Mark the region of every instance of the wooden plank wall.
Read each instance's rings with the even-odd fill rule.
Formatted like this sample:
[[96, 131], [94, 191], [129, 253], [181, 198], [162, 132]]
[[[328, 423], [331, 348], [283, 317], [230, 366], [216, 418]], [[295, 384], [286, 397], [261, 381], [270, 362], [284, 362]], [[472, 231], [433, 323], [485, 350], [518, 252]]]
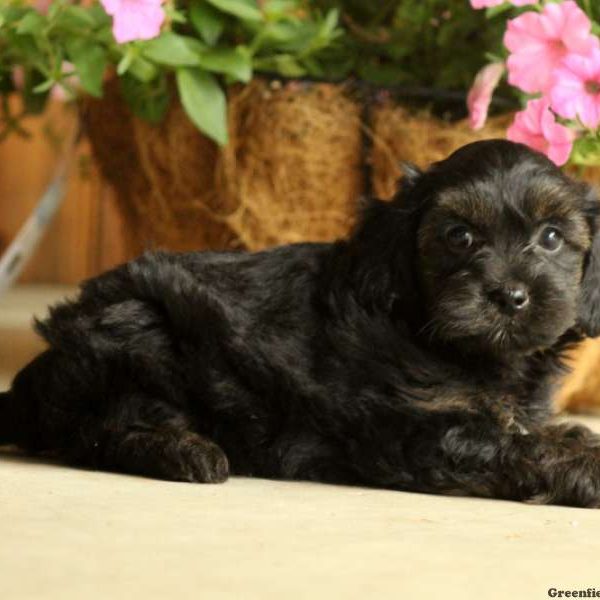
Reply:
[[[114, 202], [112, 191], [100, 176], [92, 161], [88, 144], [84, 141], [80, 144], [68, 188], [68, 193], [59, 213], [49, 229], [46, 236], [22, 277], [22, 282], [68, 283], [72, 284], [98, 273], [128, 258], [125, 250], [123, 226]], [[26, 128], [32, 134], [30, 140], [12, 136], [0, 144], [0, 247], [4, 248], [28, 216], [51, 178], [61, 152], [57, 145], [60, 140], [64, 149], [66, 139], [75, 122], [74, 111], [55, 103], [43, 117], [30, 118], [26, 122]]]

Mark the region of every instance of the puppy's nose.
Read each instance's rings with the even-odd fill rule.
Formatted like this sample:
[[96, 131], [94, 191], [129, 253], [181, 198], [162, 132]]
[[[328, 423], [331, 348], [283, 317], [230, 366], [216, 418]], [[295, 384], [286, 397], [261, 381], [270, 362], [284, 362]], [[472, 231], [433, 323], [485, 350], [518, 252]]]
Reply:
[[529, 296], [526, 286], [520, 283], [510, 283], [492, 292], [491, 297], [494, 302], [499, 306], [501, 310], [509, 314], [515, 314], [525, 308], [529, 303]]

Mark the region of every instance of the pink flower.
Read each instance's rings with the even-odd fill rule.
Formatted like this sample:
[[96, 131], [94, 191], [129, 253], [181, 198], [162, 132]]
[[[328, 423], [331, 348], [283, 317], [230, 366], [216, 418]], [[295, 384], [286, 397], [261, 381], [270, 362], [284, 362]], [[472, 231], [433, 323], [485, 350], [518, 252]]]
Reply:
[[546, 92], [551, 84], [552, 72], [568, 53], [586, 54], [599, 46], [599, 39], [591, 34], [591, 21], [573, 0], [560, 3], [547, 3], [541, 13], [529, 12], [509, 21], [507, 31], [504, 37], [504, 44], [512, 53], [507, 62], [509, 74], [508, 82], [528, 93]]
[[505, 0], [471, 0], [471, 4], [472, 8], [477, 9], [492, 7], [498, 6], [504, 3]]
[[536, 4], [538, 3], [538, 0], [471, 0], [471, 4], [472, 8], [477, 9], [492, 7], [498, 6], [507, 2], [509, 2], [515, 6], [522, 6]]
[[499, 62], [489, 64], [481, 69], [477, 75], [467, 97], [467, 105], [469, 112], [469, 123], [471, 128], [475, 130], [481, 129], [485, 123], [493, 92], [497, 86], [504, 72], [505, 68], [504, 63]]
[[600, 125], [600, 49], [594, 48], [589, 55], [585, 56], [573, 54], [566, 57], [558, 68], [554, 70], [552, 87], [550, 91], [551, 105], [553, 110], [560, 116], [571, 119], [579, 118], [582, 123], [587, 127], [594, 129]]
[[512, 141], [522, 143], [546, 155], [556, 164], [560, 166], [566, 163], [570, 155], [573, 146], [574, 134], [570, 129], [556, 122], [555, 118], [549, 107], [549, 100], [543, 99], [531, 100], [527, 103], [526, 109], [516, 114], [513, 123], [507, 131], [507, 138]]
[[36, 10], [43, 14], [46, 14], [52, 2], [52, 0], [36, 0], [35, 5]]
[[113, 17], [113, 34], [117, 43], [124, 43], [129, 41], [150, 39], [158, 36], [165, 17], [164, 12], [161, 6], [163, 0], [100, 0], [107, 13]]

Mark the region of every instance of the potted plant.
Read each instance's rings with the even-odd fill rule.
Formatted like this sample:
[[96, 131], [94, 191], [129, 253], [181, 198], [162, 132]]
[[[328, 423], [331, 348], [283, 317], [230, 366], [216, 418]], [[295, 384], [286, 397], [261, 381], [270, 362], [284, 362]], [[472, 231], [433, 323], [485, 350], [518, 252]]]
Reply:
[[[104, 0], [100, 2], [47, 0], [32, 5], [19, 0], [9, 0], [0, 9], [0, 89], [4, 98], [0, 135], [21, 132], [23, 115], [42, 110], [48, 97], [58, 93], [79, 98], [83, 122], [103, 172], [115, 186], [135, 249], [158, 244], [177, 249], [223, 246], [258, 248], [274, 243], [307, 239], [329, 239], [343, 233], [349, 226], [357, 198], [371, 186], [382, 195], [389, 195], [398, 175], [397, 157], [431, 159], [473, 136], [464, 126], [457, 137], [452, 127], [439, 132], [424, 116], [419, 120], [395, 102], [463, 112], [464, 89], [485, 60], [484, 50], [501, 45], [501, 24], [489, 23], [463, 0], [398, 0], [371, 4], [353, 0], [214, 0], [168, 1]], [[406, 127], [413, 127], [415, 142], [431, 137], [433, 153], [400, 147]], [[23, 104], [15, 115], [5, 98], [10, 93], [19, 93]]]

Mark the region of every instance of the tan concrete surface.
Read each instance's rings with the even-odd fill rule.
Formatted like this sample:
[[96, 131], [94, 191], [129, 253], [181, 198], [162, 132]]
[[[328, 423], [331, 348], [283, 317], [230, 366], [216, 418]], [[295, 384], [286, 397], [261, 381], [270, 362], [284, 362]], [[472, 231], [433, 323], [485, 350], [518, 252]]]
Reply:
[[170, 483], [112, 474], [80, 471], [3, 454], [0, 458], [0, 596], [4, 599], [239, 598], [546, 598], [548, 587], [585, 588], [599, 584], [600, 511], [530, 506], [506, 502], [432, 496], [301, 483], [239, 479], [217, 486]]
[[[163, 482], [115, 474], [78, 470], [0, 450], [0, 599], [5, 600], [45, 599], [50, 600], [188, 599], [346, 599], [396, 598], [519, 599], [548, 598], [548, 588], [581, 589], [600, 585], [600, 511], [554, 507], [540, 507], [500, 501], [444, 497], [333, 486], [235, 478], [224, 485], [210, 486]], [[0, 317], [0, 344], [7, 344]], [[600, 419], [587, 421], [600, 431]]]
[[5, 296], [0, 297], [0, 381], [10, 377], [43, 348], [43, 342], [33, 333], [32, 328], [34, 317], [44, 317], [47, 312], [47, 307], [74, 293], [74, 289], [67, 286], [27, 285], [10, 290]]

